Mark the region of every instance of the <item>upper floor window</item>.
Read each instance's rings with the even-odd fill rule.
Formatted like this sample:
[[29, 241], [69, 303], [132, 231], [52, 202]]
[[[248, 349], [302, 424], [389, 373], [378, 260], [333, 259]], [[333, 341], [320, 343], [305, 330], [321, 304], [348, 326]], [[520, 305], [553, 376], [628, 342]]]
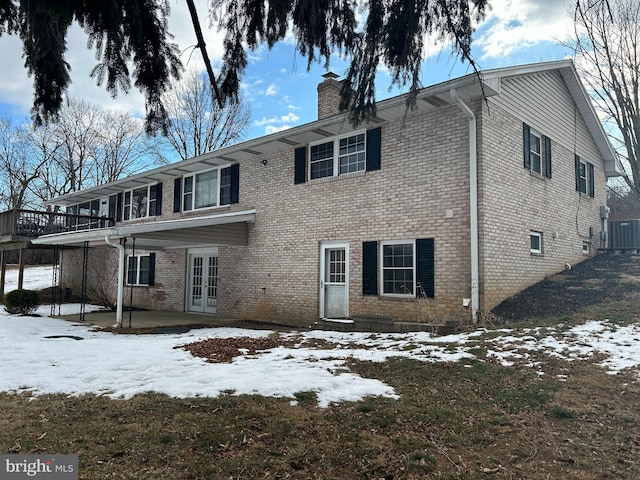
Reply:
[[377, 128], [362, 132], [358, 132], [341, 137], [314, 143], [307, 147], [300, 147], [295, 150], [294, 183], [299, 184], [307, 181], [329, 177], [335, 177], [351, 173], [377, 170], [381, 169], [381, 128]]
[[575, 155], [575, 177], [576, 191], [591, 197], [595, 197], [595, 177], [594, 165], [581, 159], [578, 155]]
[[365, 133], [363, 132], [351, 136], [340, 138], [335, 141], [324, 142], [310, 146], [310, 179], [315, 179], [352, 173], [365, 170], [366, 148], [365, 137]]
[[551, 179], [551, 139], [541, 134], [532, 128], [527, 124], [523, 122], [523, 143], [524, 167], [532, 172], [546, 177]]
[[233, 164], [227, 167], [211, 169], [175, 179], [174, 190], [174, 212], [189, 211], [231, 204], [239, 202], [239, 164]]
[[183, 211], [187, 211], [217, 206], [219, 203], [219, 169], [216, 169], [184, 177], [183, 204]]
[[159, 215], [161, 207], [160, 205], [161, 199], [161, 183], [154, 185], [149, 185], [125, 191], [124, 193], [123, 212], [123, 219], [128, 220]]

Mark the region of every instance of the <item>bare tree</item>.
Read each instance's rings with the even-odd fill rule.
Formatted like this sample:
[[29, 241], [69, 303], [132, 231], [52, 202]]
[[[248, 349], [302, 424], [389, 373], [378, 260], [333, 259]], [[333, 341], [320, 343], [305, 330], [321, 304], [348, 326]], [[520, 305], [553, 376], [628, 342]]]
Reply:
[[145, 133], [144, 122], [133, 117], [129, 112], [123, 111], [101, 111], [102, 119], [98, 128], [93, 156], [95, 160], [92, 183], [101, 184], [114, 181], [125, 176], [163, 164], [168, 163], [161, 152], [158, 138], [149, 136]]
[[102, 123], [101, 113], [98, 107], [80, 99], [69, 99], [61, 111], [51, 131], [53, 139], [62, 146], [56, 151], [54, 161], [58, 169], [57, 174], [64, 176], [65, 181], [62, 190], [57, 194], [64, 194], [92, 186], [92, 177], [90, 173], [94, 168], [95, 162], [95, 153], [99, 138], [99, 129]]
[[168, 115], [168, 128], [166, 134], [167, 141], [183, 160], [189, 158], [203, 154], [238, 141], [243, 137], [249, 123], [251, 112], [249, 106], [241, 100], [235, 104], [230, 102], [221, 108], [212, 91], [211, 86], [206, 77], [196, 72], [192, 71], [180, 82], [164, 95], [163, 99]]
[[605, 123], [613, 145], [621, 156], [625, 170], [623, 177], [626, 184], [637, 198], [640, 194], [640, 98], [639, 94], [640, 82], [640, 3], [636, 0], [576, 0], [574, 13], [575, 25], [574, 37], [565, 44], [574, 50], [577, 66], [584, 82], [594, 99], [597, 107], [603, 114]]
[[4, 181], [0, 186], [0, 199], [6, 209], [21, 208], [33, 204], [34, 198], [29, 195], [32, 185], [40, 174], [40, 170], [47, 159], [33, 155], [31, 137], [27, 125], [17, 125], [8, 118], [0, 118], [0, 167], [5, 174]]

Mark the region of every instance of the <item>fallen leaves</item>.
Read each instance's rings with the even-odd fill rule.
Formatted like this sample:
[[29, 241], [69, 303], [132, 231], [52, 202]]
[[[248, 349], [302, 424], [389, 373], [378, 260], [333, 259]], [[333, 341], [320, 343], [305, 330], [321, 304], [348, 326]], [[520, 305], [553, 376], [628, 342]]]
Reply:
[[230, 363], [237, 357], [251, 355], [280, 347], [285, 347], [290, 349], [303, 347], [308, 348], [332, 348], [334, 345], [323, 340], [315, 339], [304, 339], [299, 336], [289, 336], [285, 337], [278, 334], [265, 337], [257, 337], [211, 338], [183, 345], [179, 345], [173, 348], [181, 348], [187, 350], [194, 356], [205, 358], [207, 362], [214, 363]]

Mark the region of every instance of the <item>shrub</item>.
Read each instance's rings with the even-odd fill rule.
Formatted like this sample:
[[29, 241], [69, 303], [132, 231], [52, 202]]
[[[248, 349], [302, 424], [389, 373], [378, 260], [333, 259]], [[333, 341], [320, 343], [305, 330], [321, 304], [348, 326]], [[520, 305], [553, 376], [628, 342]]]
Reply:
[[23, 290], [15, 290], [6, 294], [4, 298], [5, 311], [11, 314], [17, 314], [28, 315], [34, 312], [40, 303], [40, 298], [38, 292], [29, 290]]

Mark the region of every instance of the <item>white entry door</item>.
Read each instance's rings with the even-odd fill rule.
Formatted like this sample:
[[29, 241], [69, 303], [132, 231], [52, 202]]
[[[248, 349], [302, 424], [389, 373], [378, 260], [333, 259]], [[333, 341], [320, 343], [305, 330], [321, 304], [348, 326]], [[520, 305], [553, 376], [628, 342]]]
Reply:
[[189, 311], [205, 313], [215, 313], [216, 309], [218, 278], [218, 258], [217, 253], [193, 253], [189, 255], [189, 272], [187, 298], [187, 306]]
[[348, 272], [349, 268], [348, 247], [348, 243], [340, 243], [329, 242], [321, 244], [321, 252], [320, 263], [321, 267], [320, 276], [320, 318], [329, 318], [340, 319], [348, 317]]

